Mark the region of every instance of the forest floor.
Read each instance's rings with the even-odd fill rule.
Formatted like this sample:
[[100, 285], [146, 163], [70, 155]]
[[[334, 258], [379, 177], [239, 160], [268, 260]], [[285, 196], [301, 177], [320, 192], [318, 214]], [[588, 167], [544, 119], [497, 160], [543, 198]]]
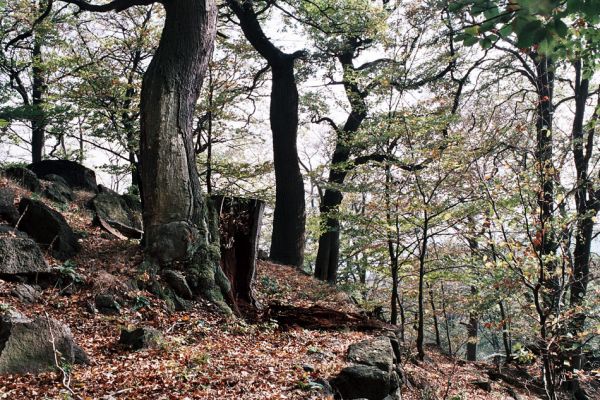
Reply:
[[[137, 268], [143, 259], [137, 242], [114, 239], [92, 224], [92, 215], [85, 207], [86, 193], [79, 193], [79, 200], [66, 208], [58, 209], [76, 231], [83, 232], [82, 250], [65, 269], [65, 273], [76, 273], [79, 283], [73, 288], [50, 287], [43, 290], [42, 300], [34, 305], [21, 303], [10, 294], [16, 283], [0, 281], [0, 308], [10, 306], [27, 315], [48, 315], [69, 325], [77, 343], [82, 346], [91, 359], [91, 365], [69, 365], [68, 378], [61, 372], [3, 377], [0, 383], [0, 399], [313, 399], [328, 398], [319, 391], [315, 381], [331, 378], [344, 367], [347, 346], [375, 334], [348, 330], [308, 330], [296, 326], [280, 327], [275, 322], [247, 323], [237, 318], [224, 318], [211, 305], [199, 302], [190, 310], [183, 312], [169, 312], [163, 301], [145, 291], [133, 290], [126, 281], [144, 279]], [[468, 363], [446, 355], [432, 347], [425, 362], [418, 363], [403, 359], [404, 369], [412, 384], [403, 385], [403, 399], [423, 399], [423, 381], [438, 399], [511, 399], [505, 383], [493, 383], [491, 393], [478, 388], [470, 382], [487, 380], [486, 371], [493, 366], [485, 363]], [[273, 302], [301, 307], [320, 306], [350, 313], [360, 312], [348, 296], [292, 268], [261, 261], [257, 266], [256, 297], [264, 307]], [[117, 344], [122, 327], [153, 326], [165, 335], [158, 348], [130, 351]], [[91, 312], [95, 295], [109, 289], [120, 290], [134, 306], [122, 309], [119, 315], [109, 316]], [[521, 399], [536, 399], [527, 390], [515, 389]], [[48, 264], [58, 267], [65, 265], [47, 256]], [[15, 187], [19, 195], [31, 195], [25, 191]]]

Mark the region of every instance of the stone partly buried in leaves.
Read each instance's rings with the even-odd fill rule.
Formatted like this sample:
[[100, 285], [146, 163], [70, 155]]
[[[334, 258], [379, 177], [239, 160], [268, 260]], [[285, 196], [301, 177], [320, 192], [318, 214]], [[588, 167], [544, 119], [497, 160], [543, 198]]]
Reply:
[[162, 335], [160, 331], [150, 327], [142, 327], [132, 330], [122, 329], [118, 343], [131, 350], [137, 350], [145, 348], [159, 348], [162, 340]]
[[399, 399], [401, 382], [398, 356], [395, 351], [391, 339], [384, 336], [367, 340], [351, 345], [348, 352], [348, 361], [355, 363], [341, 370], [338, 376], [331, 380], [331, 385], [338, 394], [344, 399], [394, 400]]
[[61, 366], [75, 363], [84, 364], [89, 363], [89, 359], [83, 350], [75, 344], [71, 333], [68, 327], [53, 319], [41, 316], [33, 318], [29, 318], [13, 311], [7, 311], [0, 318], [0, 374], [13, 374], [36, 373], [54, 369], [57, 365]]
[[19, 204], [19, 210], [21, 217], [18, 228], [26, 233], [30, 236], [39, 244], [42, 249], [50, 249], [52, 256], [60, 260], [65, 260], [71, 258], [79, 251], [80, 247], [76, 236], [62, 215], [39, 201], [26, 198], [22, 198]]

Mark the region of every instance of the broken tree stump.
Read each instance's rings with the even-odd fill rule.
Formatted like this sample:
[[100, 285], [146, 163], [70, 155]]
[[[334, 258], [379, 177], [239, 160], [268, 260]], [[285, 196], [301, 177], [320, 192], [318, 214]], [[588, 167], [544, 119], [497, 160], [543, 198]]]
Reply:
[[231, 285], [228, 301], [236, 314], [249, 313], [256, 309], [256, 302], [253, 292], [253, 282], [255, 274], [258, 245], [265, 203], [260, 200], [221, 196], [211, 196], [212, 203], [219, 216], [219, 226], [221, 261], [221, 267]]

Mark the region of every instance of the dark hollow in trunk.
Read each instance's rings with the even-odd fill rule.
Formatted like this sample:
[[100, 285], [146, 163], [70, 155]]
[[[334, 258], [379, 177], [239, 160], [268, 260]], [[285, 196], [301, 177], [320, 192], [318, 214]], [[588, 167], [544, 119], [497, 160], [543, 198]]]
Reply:
[[211, 196], [212, 205], [219, 216], [219, 225], [221, 260], [221, 267], [230, 282], [231, 290], [226, 299], [236, 314], [241, 315], [255, 309], [256, 301], [254, 297], [252, 284], [255, 276], [257, 252], [264, 208], [264, 202], [256, 199], [247, 199], [236, 197]]

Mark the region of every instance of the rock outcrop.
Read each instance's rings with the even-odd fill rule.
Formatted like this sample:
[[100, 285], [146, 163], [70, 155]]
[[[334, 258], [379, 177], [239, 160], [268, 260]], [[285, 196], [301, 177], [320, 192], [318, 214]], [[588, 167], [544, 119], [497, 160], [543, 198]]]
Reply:
[[95, 172], [78, 163], [67, 160], [44, 160], [36, 163], [30, 164], [27, 168], [32, 171], [38, 176], [43, 178], [49, 175], [58, 175], [66, 181], [70, 187], [81, 189], [97, 193], [98, 191]]
[[32, 275], [50, 272], [50, 268], [45, 261], [42, 253], [37, 243], [30, 238], [26, 234], [9, 227], [0, 227], [0, 277], [11, 277]]
[[0, 218], [8, 223], [13, 226], [16, 224], [19, 218], [19, 214], [14, 204], [15, 196], [15, 191], [7, 187], [0, 187]]

